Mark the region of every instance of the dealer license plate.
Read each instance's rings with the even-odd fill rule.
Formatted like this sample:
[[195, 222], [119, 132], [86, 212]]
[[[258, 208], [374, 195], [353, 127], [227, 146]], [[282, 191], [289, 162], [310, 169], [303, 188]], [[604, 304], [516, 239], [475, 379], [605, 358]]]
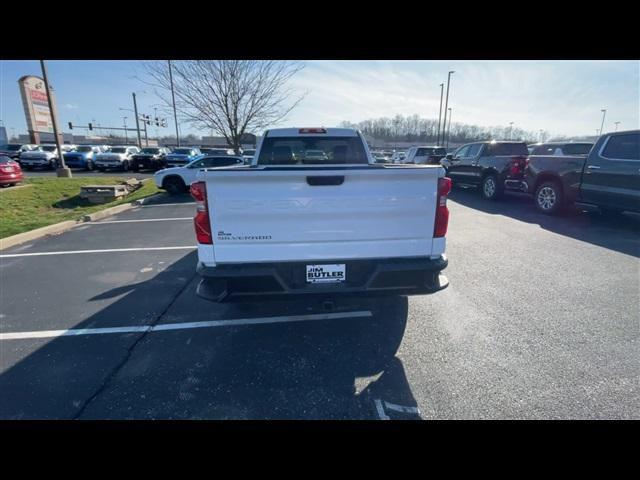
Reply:
[[308, 283], [334, 283], [346, 281], [346, 268], [345, 264], [332, 264], [328, 265], [306, 265], [306, 277]]

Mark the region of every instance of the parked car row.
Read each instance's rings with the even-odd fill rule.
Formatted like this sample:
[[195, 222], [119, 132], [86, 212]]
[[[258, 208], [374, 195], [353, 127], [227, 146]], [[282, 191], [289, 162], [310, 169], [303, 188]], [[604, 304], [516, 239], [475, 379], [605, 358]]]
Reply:
[[454, 153], [446, 155], [440, 162], [453, 184], [478, 186], [481, 194], [485, 199], [496, 200], [502, 198], [507, 190], [531, 194], [535, 206], [540, 212], [551, 214], [559, 212], [568, 204], [574, 204], [584, 209], [611, 213], [627, 211], [640, 212], [640, 130], [609, 133], [601, 136], [595, 144], [585, 143], [541, 143], [528, 146], [523, 142], [477, 142], [461, 146]]
[[[65, 145], [61, 146], [65, 163], [69, 168], [105, 171], [115, 169], [127, 171], [154, 170], [179, 166], [183, 166], [202, 156], [235, 156], [233, 149], [188, 147], [171, 149], [167, 147], [146, 147], [141, 149], [133, 145], [110, 146], [104, 145]], [[44, 144], [40, 145], [26, 144], [7, 144], [0, 147], [0, 155], [6, 156], [16, 161], [26, 170], [32, 170], [36, 168], [44, 168], [54, 170], [59, 164], [59, 155], [55, 144]], [[256, 150], [244, 150], [241, 155], [245, 163], [250, 163]]]

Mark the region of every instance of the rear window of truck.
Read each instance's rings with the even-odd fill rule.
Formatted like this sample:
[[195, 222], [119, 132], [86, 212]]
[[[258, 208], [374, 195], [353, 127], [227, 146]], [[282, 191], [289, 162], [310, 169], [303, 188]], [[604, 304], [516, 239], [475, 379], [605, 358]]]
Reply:
[[259, 165], [297, 165], [340, 164], [369, 164], [362, 142], [359, 137], [268, 137], [263, 140], [257, 163]]
[[486, 145], [485, 156], [528, 156], [529, 152], [526, 143], [491, 143]]

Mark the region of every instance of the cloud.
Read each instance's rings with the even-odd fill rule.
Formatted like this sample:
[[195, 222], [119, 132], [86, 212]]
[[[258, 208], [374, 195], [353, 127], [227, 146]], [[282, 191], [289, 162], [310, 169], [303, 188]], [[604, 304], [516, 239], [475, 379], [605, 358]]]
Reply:
[[69, 103], [65, 104], [64, 103], [64, 108], [69, 109], [77, 109], [79, 108], [78, 105], [74, 104]]

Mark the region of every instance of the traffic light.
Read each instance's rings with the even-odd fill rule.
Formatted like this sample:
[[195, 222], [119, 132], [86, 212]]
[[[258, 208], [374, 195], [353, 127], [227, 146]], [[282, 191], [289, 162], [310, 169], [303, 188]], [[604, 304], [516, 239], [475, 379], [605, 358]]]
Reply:
[[89, 130], [93, 130], [93, 128], [92, 123], [88, 123], [88, 126]]
[[160, 125], [158, 117], [155, 117], [155, 125], [158, 126]]
[[73, 128], [72, 122], [68, 122], [69, 129], [72, 130]]

